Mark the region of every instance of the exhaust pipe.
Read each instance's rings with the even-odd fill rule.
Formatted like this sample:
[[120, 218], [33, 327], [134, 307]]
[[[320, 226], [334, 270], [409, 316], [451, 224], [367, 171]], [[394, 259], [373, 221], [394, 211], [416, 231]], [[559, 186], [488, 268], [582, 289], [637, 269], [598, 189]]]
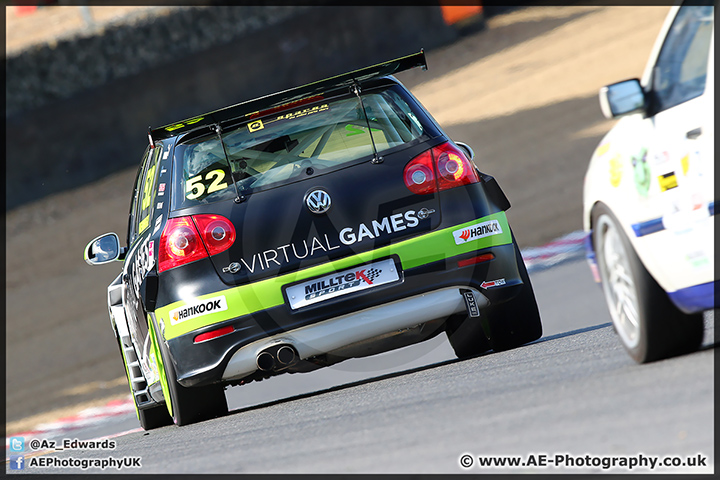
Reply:
[[258, 369], [265, 372], [274, 371], [278, 371], [290, 366], [298, 361], [298, 357], [295, 349], [292, 345], [284, 344], [282, 345], [276, 345], [267, 348], [259, 353], [256, 358], [256, 362]]
[[277, 362], [283, 366], [287, 366], [291, 364], [295, 361], [296, 356], [294, 348], [288, 345], [283, 345], [277, 350], [276, 354]]
[[262, 371], [272, 371], [275, 367], [275, 359], [272, 354], [267, 351], [263, 351], [258, 354], [256, 361], [257, 367]]

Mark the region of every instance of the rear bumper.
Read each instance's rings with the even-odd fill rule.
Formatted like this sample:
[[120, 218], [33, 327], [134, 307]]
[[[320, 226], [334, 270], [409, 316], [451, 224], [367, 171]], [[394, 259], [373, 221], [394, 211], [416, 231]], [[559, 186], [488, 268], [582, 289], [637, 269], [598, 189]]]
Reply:
[[[261, 351], [275, 344], [288, 344], [294, 346], [300, 359], [305, 359], [337, 350], [348, 345], [377, 337], [395, 330], [410, 328], [429, 321], [465, 311], [465, 304], [458, 288], [450, 287], [422, 294], [334, 318], [259, 340], [245, 346], [236, 351], [229, 360], [222, 376], [223, 381], [243, 378], [257, 370], [256, 358]], [[487, 299], [475, 290], [476, 301], [481, 309], [488, 304]]]
[[[185, 386], [196, 386], [221, 381], [238, 379], [256, 370], [255, 357], [259, 351], [281, 338], [296, 338], [299, 343], [296, 347], [301, 358], [328, 352], [335, 348], [391, 331], [446, 317], [465, 309], [463, 298], [459, 292], [460, 287], [474, 290], [480, 308], [510, 300], [518, 293], [522, 284], [516, 262], [515, 245], [511, 243], [466, 253], [404, 270], [402, 282], [328, 300], [310, 308], [293, 311], [285, 304], [255, 312], [210, 325], [166, 341], [180, 383]], [[206, 342], [195, 344], [194, 340], [197, 335], [228, 326], [233, 326], [233, 332]], [[460, 267], [457, 262], [486, 253], [492, 253], [495, 258], [489, 261]], [[483, 285], [485, 281], [502, 280], [494, 286]]]

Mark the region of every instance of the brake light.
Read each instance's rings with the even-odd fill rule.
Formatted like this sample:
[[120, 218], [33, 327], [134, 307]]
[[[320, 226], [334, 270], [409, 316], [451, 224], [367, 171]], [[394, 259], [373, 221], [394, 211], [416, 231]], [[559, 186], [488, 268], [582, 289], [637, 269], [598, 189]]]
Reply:
[[479, 182], [479, 177], [474, 167], [461, 150], [457, 148], [450, 143], [446, 142], [420, 154], [407, 164], [404, 171], [404, 180], [408, 189], [415, 194], [427, 194], [460, 186]]
[[226, 250], [232, 246], [236, 237], [236, 232], [232, 223], [224, 217], [217, 215], [212, 215], [204, 214], [202, 215], [196, 215], [192, 216], [209, 255], [211, 256]]
[[158, 272], [164, 271], [199, 260], [226, 250], [234, 243], [236, 236], [234, 227], [230, 221], [219, 215], [204, 215], [199, 215], [173, 218], [168, 220], [161, 236], [158, 257]]
[[203, 246], [196, 228], [190, 216], [169, 219], [164, 228], [160, 241], [160, 246], [158, 254], [158, 271], [162, 272], [176, 267], [182, 265], [193, 262], [208, 256], [207, 252]]

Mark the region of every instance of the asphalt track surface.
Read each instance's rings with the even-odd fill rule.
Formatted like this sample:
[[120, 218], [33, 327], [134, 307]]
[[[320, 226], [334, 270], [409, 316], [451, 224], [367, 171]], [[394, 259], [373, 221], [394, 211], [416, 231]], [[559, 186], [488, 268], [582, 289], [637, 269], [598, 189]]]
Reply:
[[[62, 432], [61, 437], [87, 439], [119, 434], [115, 450], [48, 453], [35, 458], [116, 458], [140, 456], [143, 468], [122, 473], [325, 472], [487, 473], [493, 469], [460, 466], [460, 455], [592, 454], [597, 455], [705, 455], [706, 468], [662, 469], [663, 473], [714, 472], [713, 349], [639, 367], [623, 351], [612, 327], [602, 295], [583, 260], [531, 273], [545, 327], [542, 340], [516, 350], [457, 362], [444, 336], [416, 346], [306, 374], [284, 376], [228, 390], [231, 414], [202, 424], [140, 432], [133, 412], [90, 427]], [[582, 179], [591, 151], [612, 122], [602, 121], [597, 102], [597, 86], [639, 75], [664, 13], [620, 14], [613, 8], [528, 10], [501, 17], [491, 28], [428, 54], [430, 70], [404, 72], [402, 79], [454, 138], [472, 144], [483, 170], [495, 176], [513, 204], [508, 216], [522, 248], [540, 245], [579, 228]], [[39, 201], [8, 215], [8, 339], [7, 420], [17, 420], [58, 407], [70, 408], [90, 399], [107, 402], [107, 394], [127, 396], [127, 387], [107, 319], [104, 288], [118, 272], [114, 266], [89, 269], [78, 256], [88, 239], [107, 231], [123, 232], [134, 172], [128, 171], [75, 191]], [[30, 467], [24, 473], [81, 473], [78, 469]], [[552, 468], [531, 467], [500, 470], [506, 472], [554, 473]], [[708, 319], [707, 346], [714, 336], [713, 321]], [[52, 259], [46, 255], [48, 237], [54, 240]], [[469, 108], [468, 99], [481, 103], [481, 108]], [[571, 467], [568, 473], [597, 471]]]
[[[46, 453], [33, 458], [64, 460], [140, 457], [141, 468], [117, 470], [27, 467], [22, 473], [488, 473], [568, 473], [611, 472], [714, 473], [714, 347], [714, 319], [706, 314], [705, 347], [698, 353], [645, 365], [636, 365], [622, 348], [612, 328], [602, 294], [583, 260], [573, 260], [531, 274], [544, 324], [544, 335], [539, 341], [511, 351], [487, 354], [462, 361], [455, 359], [444, 335], [425, 343], [380, 356], [351, 361], [308, 374], [287, 375], [228, 390], [231, 412], [225, 417], [183, 427], [171, 426], [148, 432], [138, 431], [133, 413], [92, 428], [63, 433], [63, 439], [91, 439], [131, 430], [113, 439], [117, 444], [113, 450], [76, 450]], [[614, 458], [661, 458], [700, 459], [701, 466], [614, 468], [584, 466], [588, 454], [592, 463]], [[514, 467], [479, 467], [478, 456], [518, 456], [525, 462], [568, 455], [576, 465]], [[462, 455], [474, 457], [470, 468], [460, 466]]]

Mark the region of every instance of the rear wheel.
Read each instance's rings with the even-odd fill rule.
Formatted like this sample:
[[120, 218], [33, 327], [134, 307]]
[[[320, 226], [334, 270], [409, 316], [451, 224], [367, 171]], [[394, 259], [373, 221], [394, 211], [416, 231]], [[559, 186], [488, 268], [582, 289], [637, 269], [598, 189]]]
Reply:
[[666, 293], [644, 267], [614, 215], [601, 203], [593, 210], [593, 242], [605, 297], [615, 329], [624, 347], [636, 362], [644, 363], [695, 351], [702, 343], [704, 328], [702, 313], [687, 315], [676, 308]]
[[164, 369], [170, 398], [166, 400], [172, 408], [172, 417], [175, 424], [182, 426], [218, 417], [227, 414], [228, 408], [224, 387], [220, 384], [215, 384], [199, 387], [184, 387], [177, 382], [176, 373], [164, 342], [158, 339]]
[[446, 332], [449, 342], [457, 357], [463, 359], [478, 355], [490, 350], [491, 346], [481, 324], [481, 318], [472, 318], [464, 314], [455, 314], [448, 318], [446, 322]]
[[542, 334], [542, 325], [533, 288], [518, 246], [513, 236], [513, 241], [518, 269], [523, 285], [519, 294], [509, 301], [496, 305], [492, 305], [486, 309], [490, 338], [490, 344], [493, 350], [498, 351], [513, 349], [540, 338]]
[[145, 430], [149, 430], [173, 424], [173, 419], [169, 414], [165, 405], [159, 405], [154, 407], [143, 409], [138, 408], [136, 399], [129, 376], [127, 361], [121, 345], [119, 337], [116, 337], [117, 344], [124, 364], [126, 376], [129, 384], [132, 397], [135, 404], [136, 413], [141, 426]]

